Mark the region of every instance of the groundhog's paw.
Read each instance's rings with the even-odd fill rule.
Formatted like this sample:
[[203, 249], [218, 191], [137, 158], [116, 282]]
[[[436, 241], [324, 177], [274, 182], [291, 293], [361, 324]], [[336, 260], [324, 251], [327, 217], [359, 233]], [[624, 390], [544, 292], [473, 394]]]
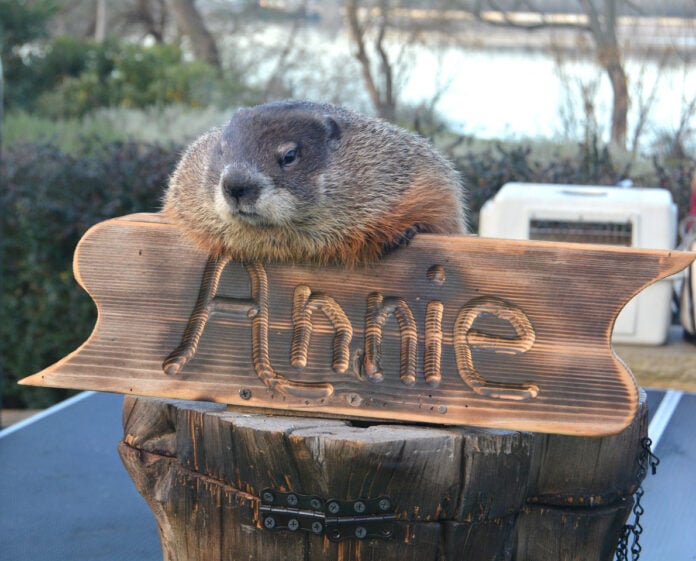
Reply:
[[382, 255], [385, 255], [399, 248], [407, 246], [411, 240], [415, 237], [415, 235], [423, 231], [419, 225], [414, 225], [401, 232], [393, 239], [382, 245]]

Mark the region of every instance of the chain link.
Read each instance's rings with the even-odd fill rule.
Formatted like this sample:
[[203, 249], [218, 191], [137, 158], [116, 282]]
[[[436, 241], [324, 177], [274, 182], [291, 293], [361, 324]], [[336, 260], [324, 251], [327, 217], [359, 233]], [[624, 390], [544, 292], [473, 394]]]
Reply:
[[[643, 527], [640, 523], [640, 519], [645, 511], [641, 503], [641, 500], [644, 494], [642, 483], [647, 474], [648, 465], [650, 466], [652, 475], [656, 474], [660, 460], [651, 450], [652, 443], [651, 439], [646, 437], [641, 440], [641, 452], [637, 460], [637, 465], [636, 480], [637, 486], [634, 496], [634, 505], [632, 510], [634, 519], [633, 524], [625, 524], [616, 551], [616, 561], [638, 561], [642, 550], [640, 543], [640, 537], [643, 531]], [[629, 541], [631, 541], [630, 550], [629, 547]]]

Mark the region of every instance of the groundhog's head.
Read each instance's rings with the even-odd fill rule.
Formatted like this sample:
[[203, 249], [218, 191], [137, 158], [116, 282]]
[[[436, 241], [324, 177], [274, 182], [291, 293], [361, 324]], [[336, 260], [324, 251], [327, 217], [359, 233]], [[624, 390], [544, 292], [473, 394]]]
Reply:
[[238, 111], [223, 130], [218, 143], [213, 149], [210, 161], [211, 169], [219, 178], [214, 192], [215, 210], [223, 220], [257, 227], [301, 225], [311, 221], [316, 212], [323, 189], [323, 173], [340, 138], [340, 127], [333, 117], [309, 110], [299, 103], [278, 103]]

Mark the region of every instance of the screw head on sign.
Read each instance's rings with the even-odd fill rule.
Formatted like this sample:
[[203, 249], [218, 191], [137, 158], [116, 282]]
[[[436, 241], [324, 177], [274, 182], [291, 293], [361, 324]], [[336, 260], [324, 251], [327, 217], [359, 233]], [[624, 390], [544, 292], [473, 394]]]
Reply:
[[276, 524], [276, 523], [275, 519], [271, 516], [269, 516], [264, 519], [264, 525], [267, 529], [271, 529], [275, 528]]
[[379, 505], [380, 510], [384, 511], [388, 511], [391, 507], [391, 503], [390, 499], [386, 498], [384, 498], [379, 500], [378, 507]]
[[323, 531], [323, 525], [322, 523], [318, 521], [314, 521], [311, 526], [312, 532], [316, 534], [321, 534]]
[[312, 498], [310, 501], [310, 505], [313, 509], [317, 510], [321, 508], [321, 501], [317, 498]]
[[298, 505], [299, 500], [297, 496], [297, 495], [290, 493], [287, 497], [287, 501], [288, 505], [294, 507]]
[[251, 390], [247, 388], [241, 388], [239, 392], [240, 397], [244, 400], [248, 400], [251, 398], [252, 394]]

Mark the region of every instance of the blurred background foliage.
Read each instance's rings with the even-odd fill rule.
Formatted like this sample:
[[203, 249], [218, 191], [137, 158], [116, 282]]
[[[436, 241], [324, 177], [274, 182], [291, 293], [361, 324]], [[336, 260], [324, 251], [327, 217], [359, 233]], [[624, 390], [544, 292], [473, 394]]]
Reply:
[[84, 139], [83, 151], [78, 155], [68, 154], [54, 144], [17, 144], [7, 148], [4, 157], [2, 203], [4, 217], [1, 232], [3, 248], [3, 301], [0, 310], [0, 333], [4, 349], [5, 387], [4, 406], [9, 407], [44, 407], [67, 395], [65, 390], [27, 388], [14, 384], [18, 378], [46, 367], [79, 346], [90, 334], [96, 315], [94, 306], [86, 293], [77, 287], [72, 271], [72, 257], [76, 244], [88, 227], [107, 218], [139, 211], [157, 210], [159, 196], [178, 155], [177, 149], [153, 144], [117, 141], [101, 142], [98, 138]]
[[[256, 2], [209, 2], [142, 0], [113, 4], [80, 0], [64, 3], [41, 0], [0, 0], [0, 46], [4, 75], [4, 103], [2, 158], [0, 166], [2, 222], [0, 236], [2, 292], [0, 328], [3, 407], [44, 408], [69, 394], [63, 390], [24, 388], [14, 382], [59, 360], [87, 339], [97, 314], [88, 296], [78, 288], [72, 275], [72, 256], [78, 240], [91, 225], [108, 218], [139, 211], [157, 211], [164, 188], [184, 145], [207, 127], [225, 122], [235, 107], [284, 97], [312, 95], [327, 101], [351, 102], [357, 88], [365, 87], [358, 108], [388, 117], [429, 138], [454, 161], [468, 189], [474, 231], [481, 205], [508, 181], [614, 185], [628, 177], [637, 185], [658, 186], [670, 190], [682, 216], [686, 213], [696, 166], [692, 145], [694, 101], [686, 98], [681, 122], [671, 135], [664, 132], [645, 148], [605, 140], [590, 109], [583, 113], [583, 134], [574, 139], [482, 138], [454, 131], [435, 109], [437, 98], [416, 104], [398, 97], [396, 55], [370, 64], [378, 97], [372, 99], [363, 60], [351, 56], [324, 65], [320, 57], [308, 63], [306, 47], [296, 34], [302, 26], [317, 25], [323, 16], [311, 10], [312, 2], [278, 2], [266, 7]], [[388, 22], [396, 27], [395, 40], [424, 33], [385, 17], [404, 2], [344, 3], [362, 18], [352, 36], [358, 53], [360, 33], [377, 41]], [[268, 22], [284, 26], [285, 39], [269, 48], [263, 38], [243, 52], [240, 46], [251, 37], [261, 37]], [[308, 91], [306, 76], [289, 72], [309, 65], [317, 80]], [[255, 53], [271, 63], [261, 77], [251, 72], [261, 64], [248, 53]], [[193, 7], [200, 20], [192, 26], [181, 9]], [[382, 17], [368, 22], [369, 9], [379, 9]], [[434, 9], [452, 9], [452, 3], [434, 3]], [[388, 77], [393, 85], [391, 90], [380, 90]], [[222, 14], [232, 23], [222, 27]], [[368, 52], [380, 53], [377, 43]]]
[[175, 45], [154, 45], [147, 47], [111, 39], [103, 42], [71, 37], [58, 37], [49, 44], [44, 52], [27, 55], [24, 63], [18, 66], [15, 77], [8, 71], [7, 103], [10, 107], [53, 119], [83, 117], [95, 109], [109, 107], [138, 108], [176, 104], [192, 107], [208, 106], [223, 101], [223, 94], [235, 104], [243, 104], [246, 96], [253, 99], [250, 91], [245, 91], [233, 77], [224, 78], [210, 65], [200, 61], [184, 61], [181, 49]]

